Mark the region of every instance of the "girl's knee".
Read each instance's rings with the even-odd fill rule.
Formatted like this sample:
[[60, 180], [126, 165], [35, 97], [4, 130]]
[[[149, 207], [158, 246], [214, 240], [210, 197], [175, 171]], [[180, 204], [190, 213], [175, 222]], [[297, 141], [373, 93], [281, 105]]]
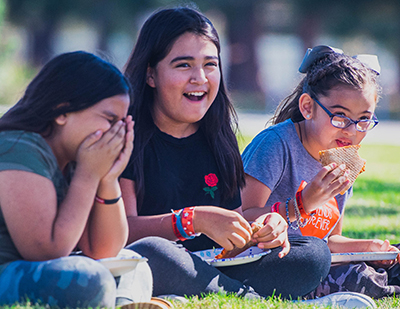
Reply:
[[143, 256], [147, 257], [166, 253], [177, 249], [176, 245], [172, 242], [166, 239], [159, 237], [145, 237], [133, 243], [126, 247], [126, 248], [134, 251], [138, 253]]
[[[30, 301], [43, 303], [51, 306], [66, 307], [114, 307], [115, 302], [116, 288], [115, 280], [108, 269], [95, 260], [86, 257], [78, 256], [71, 256], [43, 262], [36, 262], [20, 261], [12, 263], [3, 271], [1, 279], [10, 278], [9, 283], [9, 288], [14, 287], [18, 289], [8, 290], [8, 297], [2, 301], [9, 304], [23, 300], [24, 295], [29, 295]], [[16, 284], [16, 280], [19, 280], [19, 285]]]

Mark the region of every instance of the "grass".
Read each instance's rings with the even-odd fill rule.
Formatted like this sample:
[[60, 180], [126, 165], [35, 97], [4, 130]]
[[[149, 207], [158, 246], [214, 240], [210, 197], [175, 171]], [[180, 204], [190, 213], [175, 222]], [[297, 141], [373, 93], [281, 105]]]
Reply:
[[400, 150], [400, 146], [389, 146], [363, 145], [360, 149], [360, 155], [367, 160], [366, 171], [360, 175], [354, 185], [354, 195], [349, 201], [346, 207], [346, 214], [344, 220], [343, 235], [355, 238], [371, 238], [388, 239], [393, 243], [400, 243], [400, 161], [398, 154]]
[[[240, 299], [234, 296], [228, 296], [221, 294], [212, 294], [203, 298], [193, 297], [186, 303], [173, 302], [174, 308], [177, 309], [248, 309], [295, 309], [328, 308], [332, 308], [329, 306], [318, 306], [310, 304], [303, 304], [277, 299], [249, 300]], [[400, 308], [400, 298], [387, 298], [376, 301], [378, 309], [385, 309]]]
[[[354, 185], [354, 195], [348, 202], [343, 230], [345, 236], [356, 238], [371, 238], [388, 239], [393, 243], [400, 243], [400, 160], [398, 156], [400, 152], [400, 146], [387, 146], [363, 145], [360, 150], [360, 155], [367, 160], [366, 172], [359, 177]], [[263, 308], [274, 309], [286, 308], [290, 309], [299, 308], [328, 308], [285, 301], [275, 298], [269, 298], [262, 300], [250, 300], [240, 299], [233, 296], [221, 294], [213, 294], [201, 298], [192, 296], [187, 303], [173, 301], [174, 307], [178, 309], [198, 309], [202, 308], [213, 309], [259, 309]], [[400, 298], [389, 297], [376, 301], [379, 309], [400, 308]], [[12, 308], [17, 309], [42, 309], [46, 307], [19, 304], [21, 305], [0, 307], [0, 309]], [[241, 150], [249, 142], [251, 138], [245, 137], [239, 140]]]

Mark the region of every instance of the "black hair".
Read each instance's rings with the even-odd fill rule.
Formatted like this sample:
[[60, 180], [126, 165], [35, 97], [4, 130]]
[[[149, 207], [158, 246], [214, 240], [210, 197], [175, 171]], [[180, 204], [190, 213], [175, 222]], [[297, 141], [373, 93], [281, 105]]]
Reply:
[[130, 94], [129, 82], [121, 72], [112, 64], [90, 53], [82, 51], [63, 53], [49, 61], [40, 71], [28, 86], [23, 96], [0, 120], [0, 130], [22, 130], [34, 132], [47, 136], [52, 134], [54, 127], [54, 119], [63, 114], [83, 110], [106, 98], [121, 94]]
[[141, 30], [134, 49], [126, 65], [125, 73], [133, 87], [133, 100], [130, 111], [135, 122], [135, 145], [131, 162], [128, 168], [132, 168], [136, 176], [135, 187], [139, 210], [142, 204], [145, 189], [144, 184], [143, 157], [145, 147], [154, 133], [155, 126], [152, 114], [154, 101], [153, 90], [146, 82], [147, 71], [148, 67], [154, 68], [159, 62], [167, 56], [176, 40], [185, 33], [189, 32], [206, 38], [217, 46], [221, 75], [220, 86], [215, 100], [201, 121], [199, 129], [203, 131], [214, 155], [221, 175], [222, 200], [232, 197], [237, 191], [239, 187], [244, 187], [244, 171], [235, 134], [237, 127], [237, 117], [226, 91], [221, 68], [220, 49], [220, 41], [216, 30], [210, 20], [202, 14], [195, 10], [187, 7], [180, 7], [169, 9], [164, 9], [155, 13], [147, 19]]
[[365, 65], [359, 60], [350, 56], [340, 53], [333, 52], [328, 54], [314, 62], [307, 71], [305, 76], [297, 86], [294, 91], [281, 102], [277, 108], [273, 117], [270, 121], [274, 124], [282, 122], [290, 118], [294, 122], [299, 122], [305, 120], [299, 109], [299, 98], [303, 93], [307, 93], [313, 98], [318, 98], [320, 95], [327, 96], [330, 90], [340, 86], [348, 87], [360, 90], [367, 86], [375, 87], [378, 99], [381, 89], [378, 83], [378, 73]]

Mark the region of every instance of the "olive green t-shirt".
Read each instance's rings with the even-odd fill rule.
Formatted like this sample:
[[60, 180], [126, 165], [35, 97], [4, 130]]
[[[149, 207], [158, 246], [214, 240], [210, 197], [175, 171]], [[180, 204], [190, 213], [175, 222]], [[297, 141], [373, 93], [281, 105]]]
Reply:
[[[19, 170], [34, 173], [50, 179], [53, 182], [57, 195], [58, 206], [64, 198], [69, 185], [58, 166], [57, 161], [50, 147], [41, 135], [36, 133], [14, 130], [16, 131], [4, 131], [0, 132], [0, 171], [11, 170]], [[5, 263], [23, 259], [15, 246], [8, 231], [0, 204], [0, 265]], [[21, 212], [20, 217], [25, 216]], [[47, 197], [43, 195], [43, 200]], [[29, 188], [24, 189], [29, 190]]]

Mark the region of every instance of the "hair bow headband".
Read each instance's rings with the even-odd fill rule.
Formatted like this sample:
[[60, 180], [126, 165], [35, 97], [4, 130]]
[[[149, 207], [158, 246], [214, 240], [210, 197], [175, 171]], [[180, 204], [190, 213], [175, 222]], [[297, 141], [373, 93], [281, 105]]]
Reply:
[[[320, 45], [313, 48], [312, 49], [308, 48], [301, 64], [299, 68], [299, 73], [306, 73], [316, 61], [331, 53], [338, 53], [343, 54], [343, 50], [329, 46], [324, 45]], [[365, 54], [361, 54], [352, 57], [356, 58], [369, 68], [376, 72], [379, 76], [381, 70], [378, 59], [377, 55]]]

